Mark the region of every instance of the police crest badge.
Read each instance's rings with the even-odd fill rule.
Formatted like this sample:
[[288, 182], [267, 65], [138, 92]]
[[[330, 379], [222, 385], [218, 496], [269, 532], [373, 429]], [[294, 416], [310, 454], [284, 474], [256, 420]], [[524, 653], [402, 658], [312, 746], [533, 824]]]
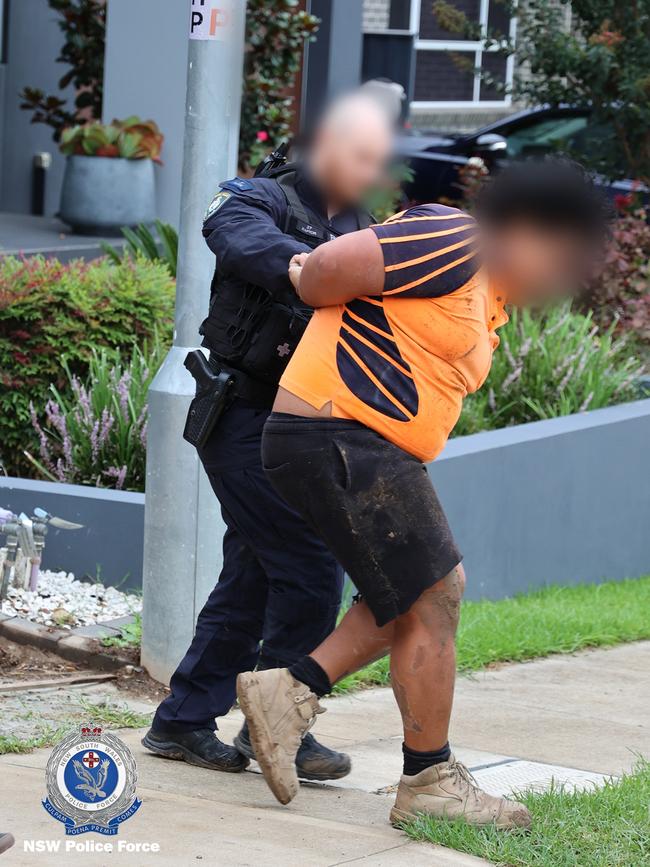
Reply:
[[62, 740], [54, 749], [47, 764], [46, 772], [47, 798], [41, 803], [51, 816], [65, 825], [66, 835], [77, 835], [88, 832], [110, 835], [117, 834], [121, 823], [130, 818], [138, 810], [142, 803], [136, 796], [137, 773], [135, 759], [126, 745], [114, 735], [103, 732], [102, 728], [91, 725], [84, 725]]
[[226, 192], [223, 190], [216, 194], [209, 206], [205, 215], [204, 221], [208, 219], [216, 213], [226, 201], [232, 197], [232, 193]]

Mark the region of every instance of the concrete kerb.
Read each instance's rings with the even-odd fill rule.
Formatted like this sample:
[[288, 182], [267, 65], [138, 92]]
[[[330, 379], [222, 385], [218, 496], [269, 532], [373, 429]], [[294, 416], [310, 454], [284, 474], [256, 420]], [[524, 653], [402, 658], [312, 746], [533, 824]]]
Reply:
[[80, 627], [69, 630], [64, 630], [39, 624], [18, 616], [12, 617], [0, 613], [0, 636], [19, 644], [35, 647], [41, 650], [54, 653], [73, 662], [104, 671], [113, 671], [134, 663], [131, 659], [114, 654], [105, 653], [102, 649], [101, 638], [118, 635], [125, 624], [133, 621], [133, 618], [121, 618], [91, 627]]

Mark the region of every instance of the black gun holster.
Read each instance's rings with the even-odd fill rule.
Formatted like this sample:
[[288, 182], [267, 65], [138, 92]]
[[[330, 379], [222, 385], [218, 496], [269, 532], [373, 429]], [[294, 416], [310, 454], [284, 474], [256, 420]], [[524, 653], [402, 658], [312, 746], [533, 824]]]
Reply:
[[184, 364], [196, 382], [196, 396], [191, 402], [183, 434], [184, 439], [197, 448], [203, 447], [232, 398], [234, 379], [229, 372], [215, 368], [200, 350], [194, 350], [187, 355]]

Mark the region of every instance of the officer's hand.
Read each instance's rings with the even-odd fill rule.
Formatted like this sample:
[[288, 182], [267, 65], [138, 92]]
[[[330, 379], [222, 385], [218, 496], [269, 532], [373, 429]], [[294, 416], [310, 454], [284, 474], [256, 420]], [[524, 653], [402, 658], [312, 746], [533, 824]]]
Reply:
[[303, 267], [306, 262], [309, 254], [305, 252], [294, 255], [290, 261], [288, 271], [290, 280], [297, 294], [299, 295], [299, 289], [300, 279]]

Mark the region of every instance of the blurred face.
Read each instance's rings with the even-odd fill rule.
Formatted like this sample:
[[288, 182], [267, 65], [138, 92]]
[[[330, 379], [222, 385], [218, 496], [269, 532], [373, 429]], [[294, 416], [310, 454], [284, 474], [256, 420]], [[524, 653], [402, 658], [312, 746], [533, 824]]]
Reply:
[[595, 267], [598, 250], [578, 233], [565, 230], [544, 228], [530, 223], [520, 222], [485, 233], [484, 242], [487, 263], [491, 278], [503, 291], [510, 303], [521, 306], [530, 305], [537, 306], [577, 292]]
[[361, 105], [357, 114], [347, 114], [321, 130], [315, 142], [311, 157], [312, 170], [326, 197], [330, 202], [340, 207], [360, 205], [370, 190], [383, 181], [392, 151], [392, 134], [388, 122], [378, 111], [365, 110]]

